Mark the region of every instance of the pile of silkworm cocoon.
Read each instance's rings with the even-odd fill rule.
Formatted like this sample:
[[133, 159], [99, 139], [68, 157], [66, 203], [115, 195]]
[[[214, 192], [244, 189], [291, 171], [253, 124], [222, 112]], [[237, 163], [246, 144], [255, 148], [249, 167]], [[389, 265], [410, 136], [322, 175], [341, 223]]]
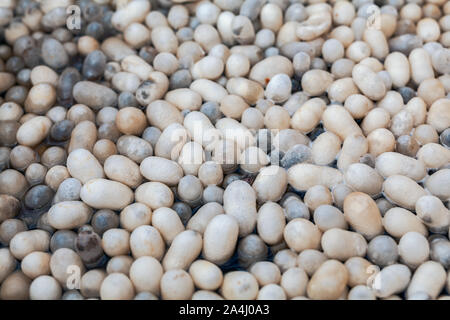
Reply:
[[450, 299], [450, 1], [441, 0], [0, 0], [0, 299], [65, 300], [200, 300], [215, 299], [238, 300], [351, 300]]

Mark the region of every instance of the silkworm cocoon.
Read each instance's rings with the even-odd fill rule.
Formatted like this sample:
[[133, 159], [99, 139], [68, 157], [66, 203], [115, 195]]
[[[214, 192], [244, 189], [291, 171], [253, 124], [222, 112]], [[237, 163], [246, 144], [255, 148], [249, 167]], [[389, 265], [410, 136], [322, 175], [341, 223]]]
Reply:
[[410, 178], [416, 181], [419, 181], [423, 179], [427, 173], [425, 167], [422, 162], [413, 158], [407, 156], [396, 152], [385, 152], [378, 156], [375, 163], [375, 167], [379, 174], [386, 178], [393, 175], [402, 175]]
[[356, 191], [359, 191], [367, 194], [371, 196], [375, 196], [380, 194], [384, 180], [382, 176], [374, 169], [366, 164], [360, 163], [354, 163], [347, 167], [345, 174], [345, 182], [352, 188]]
[[148, 182], [141, 185], [136, 189], [135, 194], [136, 201], [145, 204], [153, 210], [157, 209], [161, 207], [171, 207], [174, 200], [174, 196], [170, 188], [164, 184], [159, 182]]
[[226, 89], [228, 90], [229, 94], [232, 94], [240, 96], [249, 104], [254, 104], [260, 99], [264, 98], [264, 90], [260, 83], [241, 77], [236, 78], [232, 78], [227, 81]]
[[298, 144], [308, 145], [310, 141], [308, 137], [297, 130], [293, 129], [283, 129], [278, 132], [271, 140], [272, 143], [275, 148], [286, 153], [290, 148]]
[[48, 222], [53, 228], [58, 229], [72, 229], [80, 227], [88, 222], [92, 215], [92, 210], [84, 203], [80, 201], [64, 201], [53, 205], [50, 209], [48, 213]]
[[239, 226], [235, 218], [229, 215], [221, 214], [213, 218], [207, 226], [203, 238], [203, 255], [205, 259], [219, 265], [224, 263], [232, 256], [236, 246], [239, 233]]
[[430, 230], [435, 233], [443, 233], [445, 234], [448, 230], [450, 223], [450, 212], [444, 205], [440, 199], [434, 196], [429, 195], [425, 195], [418, 199], [415, 205], [416, 215], [422, 220], [424, 224], [428, 226]]
[[288, 178], [288, 183], [296, 189], [301, 191], [305, 191], [312, 187], [316, 185], [323, 185], [331, 189], [335, 185], [340, 184], [343, 180], [343, 174], [338, 170], [330, 167], [313, 165], [313, 164], [300, 163], [291, 167], [287, 172]]
[[119, 210], [124, 208], [134, 200], [134, 195], [131, 189], [127, 186], [119, 182], [105, 179], [92, 179], [83, 185], [80, 192], [80, 197], [84, 203], [94, 208], [101, 209], [106, 209]]
[[450, 127], [450, 103], [448, 98], [443, 98], [435, 101], [431, 106], [428, 112], [426, 122], [435, 128], [439, 133]]
[[349, 96], [354, 95], [360, 93], [354, 82], [352, 78], [347, 77], [345, 78], [339, 79], [335, 81], [329, 86], [328, 91], [328, 95], [330, 100], [334, 102], [342, 103], [342, 104], [346, 101]]
[[410, 65], [407, 57], [403, 53], [399, 52], [391, 52], [386, 58], [384, 62], [384, 67], [391, 77], [393, 85], [396, 87], [402, 87], [406, 85], [410, 79]]
[[325, 102], [319, 98], [314, 98], [305, 102], [294, 114], [291, 119], [291, 127], [298, 130], [303, 133], [308, 133], [314, 129], [320, 121], [322, 117], [322, 115], [326, 108]]
[[144, 60], [138, 56], [136, 55], [130, 55], [126, 57], [121, 61], [121, 66], [123, 70], [132, 73], [136, 74], [141, 80], [147, 80], [151, 72], [153, 72], [153, 68]]
[[252, 174], [258, 173], [260, 169], [265, 167], [269, 162], [269, 156], [261, 149], [255, 146], [251, 146], [242, 151], [238, 160], [240, 165], [241, 169], [245, 172]]
[[355, 83], [364, 95], [375, 101], [382, 99], [386, 93], [386, 89], [385, 85], [379, 76], [367, 66], [359, 64], [353, 68], [352, 72], [352, 76]]
[[344, 216], [351, 227], [356, 231], [368, 239], [371, 239], [377, 235], [381, 234], [383, 231], [382, 218], [379, 210], [374, 200], [366, 194], [361, 192], [353, 192], [346, 197], [344, 201]]
[[183, 170], [179, 164], [174, 161], [165, 158], [152, 156], [144, 159], [140, 165], [140, 171], [143, 176], [149, 180], [163, 183], [169, 186], [173, 186], [177, 185], [179, 181], [183, 176]]
[[165, 100], [172, 104], [182, 111], [186, 109], [194, 111], [195, 110], [199, 110], [201, 106], [202, 100], [201, 95], [191, 89], [185, 88], [180, 88], [167, 92], [165, 96]]
[[97, 140], [97, 129], [95, 125], [92, 121], [85, 120], [78, 123], [72, 132], [68, 150], [69, 154], [74, 150], [80, 148], [86, 149], [92, 152], [94, 144]]
[[94, 178], [103, 178], [104, 176], [103, 168], [102, 167], [94, 155], [89, 151], [85, 149], [77, 149], [70, 153], [67, 159], [67, 168], [71, 176], [79, 180], [84, 183]]
[[143, 1], [134, 1], [129, 3], [122, 8], [121, 8], [114, 13], [111, 19], [112, 25], [117, 29], [123, 31], [127, 26], [133, 22], [140, 22], [144, 21], [145, 17], [150, 10], [151, 6], [149, 2]]
[[337, 208], [331, 205], [323, 204], [325, 205], [321, 205], [314, 210], [314, 222], [320, 230], [324, 232], [328, 230], [333, 228], [337, 228], [345, 230], [349, 227], [342, 212]]
[[311, 299], [320, 300], [333, 300], [339, 298], [345, 290], [349, 277], [349, 273], [344, 265], [340, 262], [336, 260], [328, 260], [321, 265], [311, 278], [307, 287], [307, 294]]
[[[427, 106], [423, 99], [419, 97], [413, 97], [406, 105], [405, 110], [409, 111], [413, 116], [414, 121], [413, 126], [417, 128], [419, 125], [424, 124], [427, 116]], [[414, 131], [415, 132], [416, 128]]]
[[191, 299], [195, 289], [194, 284], [190, 275], [186, 271], [179, 269], [173, 269], [164, 273], [161, 279], [160, 287], [161, 289], [161, 295], [162, 299], [167, 300], [189, 300]]
[[297, 37], [304, 41], [307, 41], [315, 39], [319, 37], [328, 31], [332, 24], [332, 20], [330, 12], [316, 12], [310, 15], [306, 21], [300, 23], [295, 30]]
[[445, 284], [446, 278], [446, 273], [444, 267], [440, 263], [433, 261], [427, 261], [418, 267], [413, 276], [406, 292], [406, 298], [408, 299], [412, 297], [416, 294], [423, 293], [427, 295], [431, 299], [436, 299], [441, 291]]
[[374, 130], [368, 134], [367, 139], [369, 146], [369, 153], [375, 157], [386, 152], [394, 151], [396, 145], [396, 141], [394, 135], [388, 130], [384, 128], [379, 128]]
[[152, 257], [148, 256], [144, 256], [139, 258], [134, 261], [130, 268], [130, 278], [137, 292], [149, 292], [156, 295], [160, 293], [160, 280], [164, 272], [162, 267], [159, 261]]
[[199, 168], [203, 163], [205, 159], [205, 154], [202, 145], [196, 142], [188, 142], [182, 148], [178, 159], [178, 163], [183, 169], [185, 175], [193, 175], [197, 176]]
[[107, 176], [111, 179], [122, 183], [132, 188], [138, 187], [142, 182], [142, 178], [141, 174], [139, 170], [139, 166], [133, 161], [126, 157], [121, 155], [112, 155], [106, 159], [104, 165], [104, 169]]
[[220, 290], [225, 299], [232, 300], [253, 300], [257, 298], [258, 292], [258, 285], [257, 281], [254, 276], [250, 273], [245, 271], [233, 271], [225, 274], [222, 286]]
[[361, 127], [363, 131], [366, 136], [373, 131], [379, 128], [387, 128], [390, 122], [390, 115], [388, 111], [383, 108], [379, 107], [376, 107], [368, 112], [361, 125]]
[[228, 11], [222, 11], [218, 17], [217, 22], [217, 28], [223, 42], [228, 45], [233, 45], [235, 41], [232, 30], [231, 26], [233, 19], [235, 16], [232, 12]]
[[428, 143], [421, 147], [418, 151], [416, 155], [418, 160], [424, 164], [428, 168], [440, 168], [447, 165], [450, 161], [450, 150], [436, 143]]
[[256, 143], [255, 139], [251, 133], [246, 127], [236, 120], [229, 118], [223, 118], [218, 120], [216, 124], [216, 128], [220, 131], [222, 136], [229, 140], [235, 141], [236, 145], [242, 150], [255, 145]]
[[256, 192], [258, 202], [263, 203], [270, 201], [276, 201], [280, 200], [285, 191], [287, 187], [287, 174], [285, 169], [281, 167], [277, 166], [269, 166], [261, 169], [256, 178], [252, 186]]
[[372, 56], [376, 58], [381, 60], [385, 58], [389, 53], [389, 49], [387, 41], [383, 31], [373, 28], [367, 28], [364, 32], [363, 36], [363, 40], [368, 43], [371, 48]]
[[425, 187], [429, 192], [443, 201], [448, 201], [450, 198], [450, 169], [441, 169], [436, 172], [427, 178], [425, 182]]
[[46, 252], [49, 248], [50, 242], [50, 237], [49, 233], [43, 230], [36, 229], [36, 230], [25, 231], [17, 233], [11, 240], [9, 247], [11, 254], [17, 259], [21, 260], [31, 252], [40, 251]]
[[318, 227], [308, 220], [301, 218], [297, 218], [290, 221], [286, 226], [284, 230], [284, 238], [288, 247], [296, 252], [300, 252], [306, 249], [318, 249], [320, 246], [320, 241], [322, 234]]
[[395, 207], [388, 210], [385, 214], [383, 218], [383, 225], [387, 233], [396, 238], [401, 238], [404, 234], [408, 232], [413, 231], [420, 233], [425, 236], [429, 235], [427, 229], [418, 216], [407, 210], [399, 207]]
[[201, 252], [202, 248], [202, 238], [200, 234], [194, 231], [190, 230], [186, 230], [178, 234], [173, 240], [171, 245], [167, 251], [162, 262], [162, 264], [165, 270], [176, 269], [187, 269], [191, 264], [198, 256]]
[[[197, 93], [201, 96], [204, 101], [213, 101], [219, 103], [228, 93], [226, 89], [219, 84], [211, 80], [205, 79], [198, 79], [191, 83], [189, 88]], [[262, 93], [257, 96], [259, 97], [263, 97], [263, 90]], [[229, 89], [231, 95], [236, 93], [232, 93]], [[230, 83], [231, 79], [226, 83]], [[248, 91], [247, 94], [251, 94]]]
[[225, 212], [223, 208], [219, 203], [215, 202], [211, 202], [205, 204], [197, 211], [195, 215], [192, 216], [187, 225], [186, 229], [195, 231], [203, 235], [206, 228], [210, 221], [216, 216], [220, 214], [224, 214]]
[[306, 288], [309, 280], [307, 275], [305, 271], [300, 268], [294, 267], [290, 268], [284, 272], [281, 278], [280, 285], [286, 296], [292, 299], [293, 298], [299, 296], [304, 296], [306, 293]]
[[29, 120], [21, 125], [17, 131], [16, 137], [19, 144], [28, 146], [33, 147], [41, 142], [47, 135], [50, 130], [52, 123], [50, 119], [43, 116], [39, 116]]
[[234, 217], [237, 221], [239, 225], [239, 236], [242, 237], [250, 234], [253, 230], [256, 224], [257, 213], [256, 208], [256, 194], [253, 188], [247, 183], [241, 180], [236, 180], [229, 185], [225, 190], [223, 198], [224, 205], [223, 206], [226, 214]]
[[356, 133], [358, 134], [352, 134], [346, 137], [343, 144], [341, 151], [338, 158], [337, 167], [344, 171], [353, 163], [357, 163], [363, 155], [367, 153], [369, 147], [368, 140], [362, 134]]
[[155, 154], [156, 156], [172, 160], [177, 160], [180, 152], [182, 148], [186, 142], [188, 138], [188, 133], [185, 127], [178, 123], [172, 123], [164, 129], [159, 138], [155, 146]]
[[292, 63], [288, 58], [278, 55], [274, 55], [276, 56], [271, 56], [255, 64], [252, 68], [249, 75], [249, 79], [259, 82], [260, 84], [264, 86], [267, 84], [265, 79], [270, 79], [274, 76], [278, 74], [286, 74], [290, 77], [293, 75], [294, 71]]
[[335, 134], [331, 132], [327, 131], [319, 135], [314, 141], [312, 145], [311, 151], [314, 164], [321, 165], [327, 165], [334, 161], [336, 157], [341, 150], [341, 141], [339, 137]]
[[136, 259], [143, 256], [149, 256], [153, 257], [158, 260], [162, 258], [165, 252], [165, 244], [163, 239], [161, 235], [155, 227], [144, 225], [137, 228], [131, 233], [130, 240], [130, 247], [132, 255]]
[[181, 124], [183, 121], [183, 117], [178, 109], [172, 104], [164, 100], [155, 100], [148, 105], [146, 111], [147, 118], [150, 124], [162, 130], [166, 129], [169, 125], [176, 122]]
[[422, 196], [428, 194], [425, 190], [413, 180], [405, 176], [399, 175], [392, 175], [385, 180], [383, 184], [383, 191], [386, 197], [393, 202], [398, 205], [404, 208], [414, 210], [416, 201]]
[[211, 146], [217, 141], [220, 140], [220, 131], [214, 127], [214, 126], [205, 114], [197, 111], [194, 111], [189, 113], [185, 116], [183, 124], [192, 139], [196, 142], [200, 144], [207, 150], [211, 150]]
[[358, 256], [362, 257], [365, 256], [367, 249], [367, 243], [365, 239], [358, 233], [344, 230], [336, 228], [333, 228], [326, 231], [323, 235], [321, 240], [321, 244], [324, 252], [328, 258], [332, 259], [336, 259], [341, 261], [345, 261], [352, 257]]
[[420, 84], [423, 80], [430, 79], [434, 78], [434, 73], [430, 56], [426, 50], [422, 48], [414, 48], [409, 55], [409, 60], [411, 68], [411, 75], [412, 79], [416, 84]]
[[343, 107], [337, 105], [333, 105], [326, 108], [322, 115], [323, 127], [324, 125], [325, 129], [334, 133], [342, 139], [340, 140], [345, 140], [346, 137], [352, 134], [362, 134], [361, 128], [357, 124], [354, 120], [350, 113]]
[[176, 211], [170, 208], [159, 208], [154, 211], [152, 217], [152, 224], [160, 233], [168, 246], [169, 246], [179, 233], [183, 232], [185, 228], [184, 227], [179, 216]]
[[384, 268], [375, 276], [374, 281], [372, 285], [375, 295], [381, 298], [384, 298], [403, 292], [409, 284], [411, 277], [411, 272], [407, 266], [400, 264], [394, 264]]
[[281, 242], [283, 238], [283, 231], [286, 224], [284, 213], [282, 207], [276, 203], [272, 202], [267, 202], [258, 210], [257, 225], [257, 230], [259, 235], [264, 242], [270, 245], [277, 244]]
[[205, 260], [197, 260], [193, 263], [192, 263], [189, 269], [189, 272], [196, 286], [201, 289], [206, 290], [214, 290], [218, 289], [221, 285], [223, 280], [223, 275], [221, 269], [214, 264]]

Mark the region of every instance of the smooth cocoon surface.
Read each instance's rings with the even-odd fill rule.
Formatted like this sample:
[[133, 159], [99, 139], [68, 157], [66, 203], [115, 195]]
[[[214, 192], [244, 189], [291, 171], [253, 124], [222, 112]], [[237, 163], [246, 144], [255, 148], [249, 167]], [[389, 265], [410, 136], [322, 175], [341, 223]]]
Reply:
[[307, 294], [311, 299], [324, 300], [330, 300], [338, 299], [343, 292], [347, 284], [348, 278], [348, 272], [343, 264], [335, 260], [328, 260], [322, 264], [310, 280], [307, 287]]
[[122, 209], [133, 201], [134, 195], [132, 191], [125, 185], [119, 182], [103, 179], [92, 179], [83, 186], [80, 192], [80, 196], [83, 201], [92, 207], [99, 209], [110, 209], [115, 210]]
[[205, 230], [203, 240], [203, 255], [207, 260], [217, 264], [222, 264], [228, 260], [232, 255], [234, 251], [238, 237], [239, 231], [239, 226], [235, 218], [229, 215], [219, 214], [210, 221]]
[[383, 232], [382, 222], [382, 218], [378, 208], [376, 205], [375, 201], [365, 194], [360, 192], [354, 192], [347, 196], [344, 201], [344, 215], [347, 221], [352, 228], [367, 238], [370, 239]]

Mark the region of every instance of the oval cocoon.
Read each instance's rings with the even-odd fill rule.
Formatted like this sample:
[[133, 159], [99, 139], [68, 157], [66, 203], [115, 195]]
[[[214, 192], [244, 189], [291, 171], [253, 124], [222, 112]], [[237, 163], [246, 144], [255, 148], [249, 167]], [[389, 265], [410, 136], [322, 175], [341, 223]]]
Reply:
[[73, 229], [78, 228], [82, 226], [88, 222], [92, 214], [92, 210], [84, 203], [80, 201], [64, 201], [53, 205], [50, 209], [47, 216], [48, 222], [53, 228], [58, 229]]
[[364, 257], [366, 253], [367, 247], [367, 242], [359, 233], [335, 228], [326, 231], [323, 235], [321, 240], [321, 244], [324, 252], [328, 257], [332, 259], [336, 259], [344, 262], [349, 258], [358, 256], [360, 257]]
[[365, 238], [370, 239], [383, 232], [382, 219], [379, 209], [374, 200], [366, 194], [361, 192], [353, 192], [346, 197], [344, 201], [344, 215], [347, 221], [353, 229], [364, 236]]
[[178, 184], [179, 180], [183, 177], [183, 169], [175, 162], [171, 160], [165, 158], [152, 156], [144, 159], [140, 165], [140, 170], [143, 176], [149, 180], [163, 183], [169, 186], [173, 186]]
[[236, 246], [239, 232], [239, 226], [235, 218], [231, 216], [223, 214], [220, 214], [213, 218], [207, 226], [204, 234], [203, 249], [203, 255], [205, 259], [218, 265], [225, 263], [232, 256]]
[[329, 260], [324, 262], [314, 274], [310, 280], [307, 287], [307, 294], [311, 299], [318, 300], [334, 300], [339, 298], [346, 288], [349, 276], [347, 269], [342, 263], [336, 260]]
[[89, 151], [85, 149], [80, 148], [73, 151], [68, 155], [67, 160], [67, 168], [71, 176], [81, 181], [83, 184], [92, 179], [99, 178], [103, 178], [104, 176], [103, 168], [95, 156]]
[[288, 183], [296, 189], [300, 191], [306, 191], [310, 188], [316, 185], [323, 185], [329, 188], [342, 182], [343, 180], [343, 174], [339, 170], [329, 167], [325, 166], [321, 166], [310, 164], [304, 163], [300, 163], [289, 168], [287, 172], [288, 176]]
[[83, 202], [96, 209], [103, 209], [120, 210], [124, 208], [132, 202], [134, 198], [134, 195], [131, 189], [122, 183], [105, 179], [92, 179], [82, 186], [80, 193], [80, 197]]
[[257, 215], [256, 206], [256, 195], [254, 190], [247, 182], [240, 180], [235, 180], [225, 190], [223, 198], [224, 208], [226, 214], [234, 217], [237, 221], [239, 225], [239, 236], [243, 237], [251, 233], [255, 227]]

